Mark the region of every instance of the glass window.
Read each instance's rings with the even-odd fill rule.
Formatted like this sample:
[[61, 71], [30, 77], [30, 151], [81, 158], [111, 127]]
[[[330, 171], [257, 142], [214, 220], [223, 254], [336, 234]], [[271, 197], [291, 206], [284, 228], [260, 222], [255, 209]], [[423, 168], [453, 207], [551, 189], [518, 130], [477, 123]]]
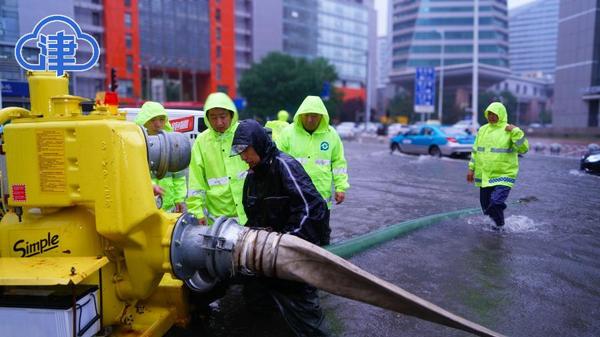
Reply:
[[222, 21], [221, 20], [221, 10], [217, 8], [215, 12], [215, 20], [218, 22]]
[[96, 26], [100, 26], [101, 25], [100, 14], [101, 13], [96, 12], [92, 12], [92, 24]]
[[222, 78], [222, 66], [219, 62], [216, 66], [216, 79], [220, 81]]
[[132, 6], [131, 5], [131, 0], [124, 0], [124, 5], [128, 7]]
[[131, 55], [127, 55], [126, 60], [126, 65], [128, 74], [129, 73], [133, 73], [134, 71], [134, 63], [133, 56]]
[[130, 28], [132, 23], [131, 18], [131, 14], [126, 12], [124, 15], [124, 19], [125, 25], [127, 28]]
[[216, 46], [216, 56], [217, 58], [221, 58], [222, 51], [221, 46]]
[[219, 42], [221, 39], [221, 27], [216, 27], [216, 38]]
[[128, 32], [125, 36], [125, 42], [127, 50], [132, 48], [132, 35], [129, 33]]

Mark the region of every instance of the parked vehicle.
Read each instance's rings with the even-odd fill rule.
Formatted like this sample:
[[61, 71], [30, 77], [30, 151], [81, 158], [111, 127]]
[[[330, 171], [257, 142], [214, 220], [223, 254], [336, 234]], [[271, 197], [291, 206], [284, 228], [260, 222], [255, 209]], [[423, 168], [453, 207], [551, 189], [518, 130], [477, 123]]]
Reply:
[[401, 133], [405, 133], [411, 129], [408, 125], [399, 123], [393, 123], [388, 126], [388, 136], [392, 137], [396, 136]]
[[588, 173], [600, 174], [600, 147], [595, 144], [591, 144], [588, 146], [588, 150], [582, 157], [580, 163], [580, 169]]
[[427, 154], [438, 157], [445, 156], [462, 155], [466, 156], [470, 154], [474, 143], [475, 137], [464, 132], [462, 130], [451, 127], [442, 127], [431, 125], [423, 125], [414, 128], [403, 134], [391, 138], [390, 143], [391, 152], [397, 150], [404, 153]]
[[473, 130], [473, 124], [472, 126], [471, 120], [462, 120], [452, 125], [452, 128], [458, 129], [463, 131], [464, 132], [474, 134], [478, 133], [477, 132], [477, 131], [480, 127], [479, 123], [475, 123], [475, 126]]
[[336, 126], [336, 130], [341, 139], [353, 139], [356, 137], [356, 133], [354, 129], [355, 127], [353, 122], [343, 122]]

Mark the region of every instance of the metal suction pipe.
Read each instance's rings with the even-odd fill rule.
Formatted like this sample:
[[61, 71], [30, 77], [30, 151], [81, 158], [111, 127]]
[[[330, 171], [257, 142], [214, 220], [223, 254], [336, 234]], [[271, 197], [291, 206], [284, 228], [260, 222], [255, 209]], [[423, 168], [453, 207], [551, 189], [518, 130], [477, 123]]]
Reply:
[[447, 311], [365, 271], [345, 260], [296, 236], [240, 227], [234, 219], [219, 218], [212, 227], [196, 225], [194, 217], [188, 216], [177, 223], [173, 233], [173, 240], [171, 246], [171, 259], [175, 276], [185, 281], [193, 290], [202, 291], [210, 290], [218, 280], [230, 278], [236, 274], [253, 275], [262, 275], [270, 277], [307, 283], [324, 291], [443, 325], [472, 333], [479, 336], [491, 336], [498, 337], [502, 335]]
[[183, 170], [189, 165], [191, 157], [191, 147], [190, 142], [186, 135], [176, 132], [166, 132], [162, 131], [155, 135], [148, 135], [143, 127], [142, 128], [146, 137], [148, 160], [152, 171], [158, 179], [163, 178], [167, 172], [177, 172]]

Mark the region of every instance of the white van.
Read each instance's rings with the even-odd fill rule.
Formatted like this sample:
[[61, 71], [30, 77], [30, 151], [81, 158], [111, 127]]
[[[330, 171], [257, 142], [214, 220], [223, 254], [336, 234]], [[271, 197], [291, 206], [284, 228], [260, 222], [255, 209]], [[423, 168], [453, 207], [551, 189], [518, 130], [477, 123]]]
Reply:
[[[165, 109], [167, 113], [170, 123], [175, 131], [189, 135], [191, 143], [193, 143], [199, 134], [207, 128], [204, 123], [204, 111], [200, 110], [170, 109]], [[141, 108], [120, 108], [119, 110], [127, 112], [126, 119], [133, 122], [139, 112], [140, 112]]]

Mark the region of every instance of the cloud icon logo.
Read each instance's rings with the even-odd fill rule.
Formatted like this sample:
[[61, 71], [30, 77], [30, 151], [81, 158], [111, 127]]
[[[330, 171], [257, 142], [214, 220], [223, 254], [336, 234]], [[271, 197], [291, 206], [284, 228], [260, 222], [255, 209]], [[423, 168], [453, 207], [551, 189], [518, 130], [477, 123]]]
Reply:
[[[15, 58], [21, 67], [27, 70], [34, 71], [56, 71], [57, 76], [61, 76], [67, 71], [86, 71], [90, 69], [98, 62], [100, 51], [98, 42], [89, 34], [83, 32], [78, 24], [72, 18], [62, 15], [51, 15], [39, 21], [31, 32], [22, 36], [17, 42], [15, 49]], [[37, 41], [36, 45], [40, 50], [38, 63], [34, 64], [27, 62], [22, 55], [22, 50], [25, 44], [31, 40]], [[80, 40], [91, 45], [92, 49], [92, 57], [84, 63], [77, 63], [76, 54]], [[66, 25], [75, 35], [65, 33], [65, 29], [54, 34], [45, 35], [41, 33], [42, 29], [50, 23], [60, 23]]]

